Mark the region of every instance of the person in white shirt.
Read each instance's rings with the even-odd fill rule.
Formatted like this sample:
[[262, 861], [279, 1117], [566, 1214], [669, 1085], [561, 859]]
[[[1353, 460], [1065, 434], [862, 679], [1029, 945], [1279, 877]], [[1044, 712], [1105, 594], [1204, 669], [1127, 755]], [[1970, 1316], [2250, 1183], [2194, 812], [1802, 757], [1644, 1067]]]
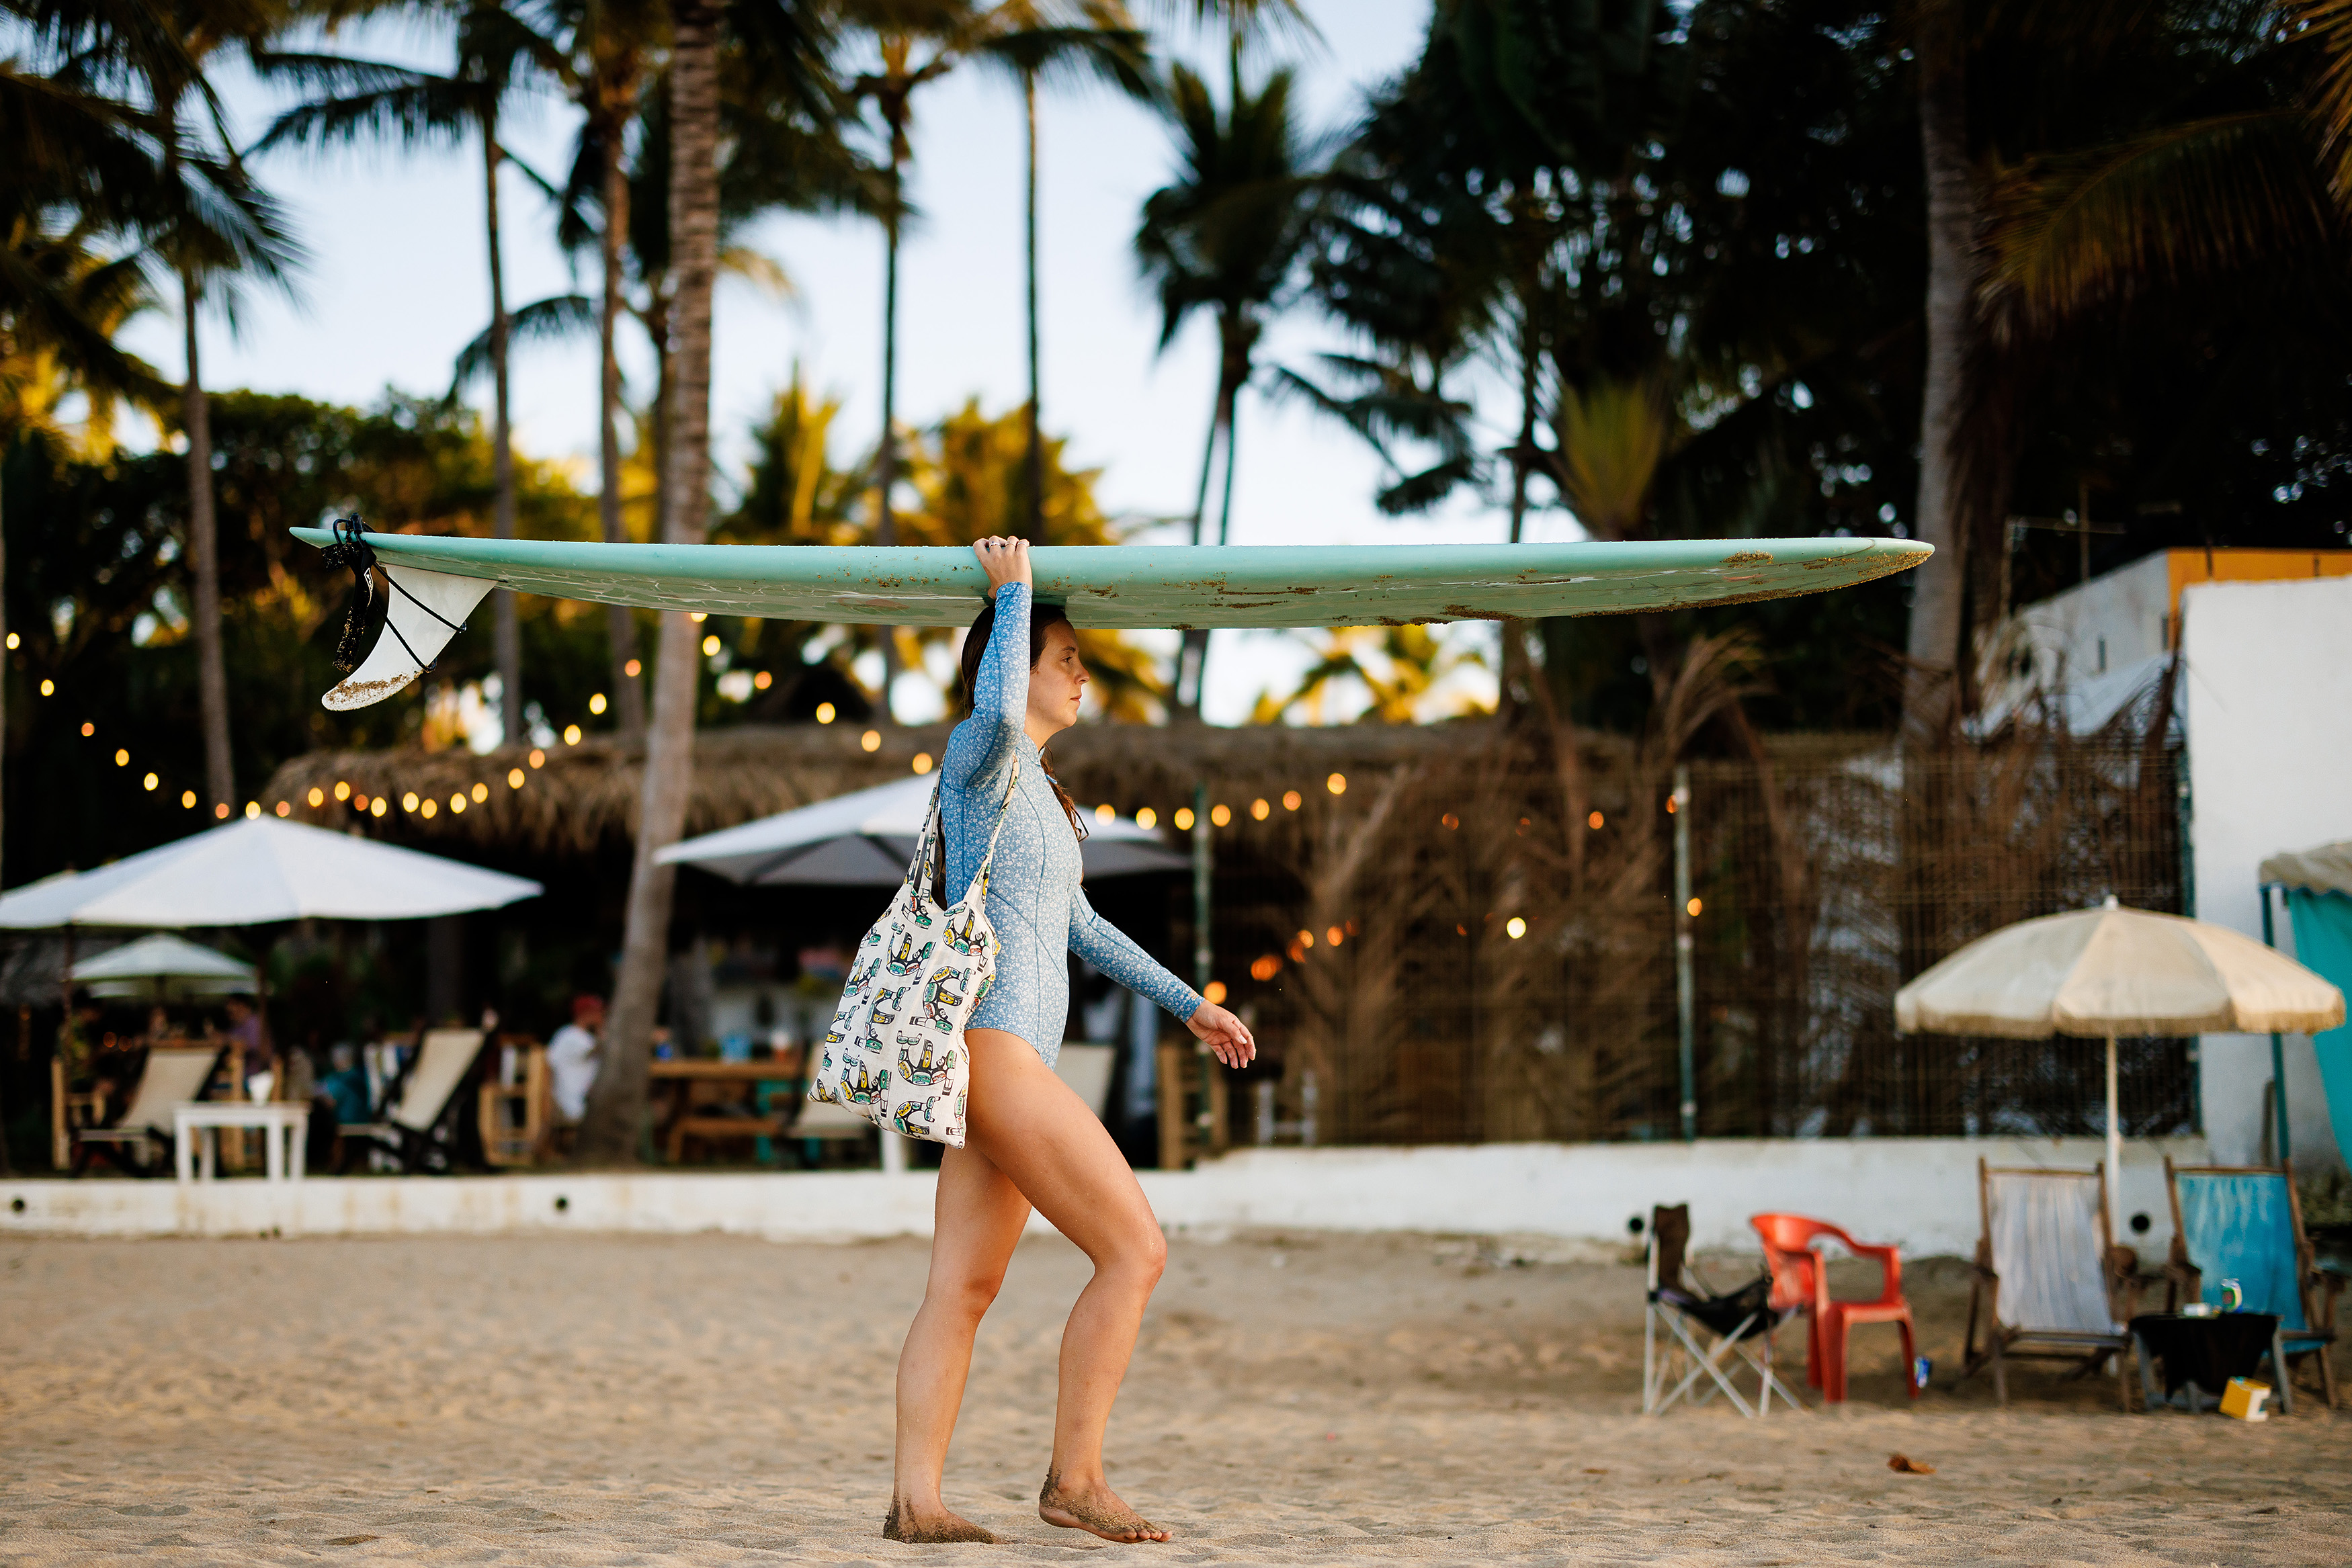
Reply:
[[600, 997], [584, 994], [575, 998], [572, 1007], [573, 1021], [554, 1031], [547, 1049], [551, 1094], [557, 1113], [564, 1122], [576, 1124], [583, 1118], [589, 1093], [598, 1071], [599, 1032], [604, 1020], [605, 1004]]

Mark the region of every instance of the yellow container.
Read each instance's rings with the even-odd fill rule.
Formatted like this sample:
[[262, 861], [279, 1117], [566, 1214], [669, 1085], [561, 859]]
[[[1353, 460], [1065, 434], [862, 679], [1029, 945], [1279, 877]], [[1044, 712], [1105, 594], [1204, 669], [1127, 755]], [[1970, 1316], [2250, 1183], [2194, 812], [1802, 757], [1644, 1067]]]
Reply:
[[2223, 1393], [2220, 1407], [2222, 1414], [2250, 1422], [2266, 1420], [2269, 1416], [2264, 1406], [2272, 1389], [2269, 1385], [2242, 1377], [2234, 1377], [2230, 1380]]

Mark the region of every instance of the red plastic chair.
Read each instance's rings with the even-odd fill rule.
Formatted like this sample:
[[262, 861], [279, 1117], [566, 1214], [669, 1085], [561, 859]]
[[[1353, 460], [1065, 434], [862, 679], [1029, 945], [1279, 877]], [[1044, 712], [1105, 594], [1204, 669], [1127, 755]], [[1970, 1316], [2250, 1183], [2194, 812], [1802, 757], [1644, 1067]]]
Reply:
[[[1822, 1390], [1825, 1402], [1838, 1405], [1845, 1400], [1847, 1352], [1852, 1326], [1858, 1322], [1893, 1322], [1899, 1327], [1903, 1346], [1905, 1387], [1914, 1400], [1918, 1391], [1912, 1372], [1916, 1357], [1915, 1332], [1910, 1308], [1901, 1293], [1899, 1248], [1859, 1243], [1836, 1225], [1801, 1216], [1772, 1213], [1751, 1216], [1751, 1224], [1759, 1233], [1773, 1280], [1773, 1306], [1805, 1310], [1808, 1319], [1808, 1384]], [[1885, 1274], [1881, 1296], [1871, 1301], [1843, 1301], [1830, 1296], [1826, 1270], [1812, 1244], [1825, 1236], [1854, 1255], [1878, 1260]]]

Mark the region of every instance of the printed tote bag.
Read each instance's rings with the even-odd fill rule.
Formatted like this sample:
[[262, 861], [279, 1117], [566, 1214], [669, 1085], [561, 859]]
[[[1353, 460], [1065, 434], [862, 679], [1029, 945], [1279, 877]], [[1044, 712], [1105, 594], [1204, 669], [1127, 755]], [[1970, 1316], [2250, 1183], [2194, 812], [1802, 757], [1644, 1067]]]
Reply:
[[934, 895], [929, 872], [942, 819], [937, 788], [909, 871], [897, 896], [861, 942], [809, 1090], [809, 1098], [846, 1106], [880, 1127], [958, 1147], [963, 1146], [970, 1071], [964, 1032], [967, 1019], [992, 986], [1000, 946], [984, 909], [992, 856], [1013, 794], [1010, 783], [985, 855], [963, 899], [944, 909]]

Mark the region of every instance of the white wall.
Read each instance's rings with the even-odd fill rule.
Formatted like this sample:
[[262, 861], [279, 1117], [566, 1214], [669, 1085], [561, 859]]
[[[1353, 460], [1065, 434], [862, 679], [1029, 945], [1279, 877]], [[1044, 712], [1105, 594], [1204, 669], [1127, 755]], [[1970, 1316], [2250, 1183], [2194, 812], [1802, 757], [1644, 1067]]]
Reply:
[[[2352, 579], [2192, 585], [2183, 592], [2184, 699], [2193, 813], [2194, 915], [2260, 937], [2259, 862], [2273, 854], [2352, 838]], [[2204, 1126], [2218, 1159], [2249, 1161], [2261, 1150], [2263, 1091], [2272, 1073], [2268, 1036], [2208, 1035], [2200, 1045]], [[2338, 1134], [2330, 1125], [2311, 1041], [2297, 1035], [2285, 1040], [2291, 1143], [2297, 1160], [2341, 1158]], [[2292, 936], [2281, 909], [2275, 920], [2276, 941], [2292, 953]]]
[[[1139, 1173], [1156, 1214], [1171, 1233], [1215, 1233], [1240, 1228], [1420, 1232], [1528, 1239], [1544, 1256], [1614, 1258], [1630, 1244], [1627, 1220], [1659, 1204], [1689, 1203], [1696, 1247], [1751, 1251], [1750, 1213], [1783, 1209], [1832, 1219], [1864, 1240], [1897, 1243], [1913, 1256], [1970, 1254], [1979, 1235], [1977, 1164], [2089, 1168], [2105, 1156], [2102, 1140], [1855, 1138], [1601, 1145], [1525, 1144], [1412, 1148], [1248, 1149], [1187, 1172]], [[0, 1233], [89, 1236], [205, 1235], [503, 1234], [560, 1230], [739, 1233], [782, 1240], [836, 1240], [929, 1233], [935, 1178], [925, 1173], [849, 1172], [733, 1175], [515, 1175], [480, 1177], [316, 1178], [297, 1184], [52, 1179], [0, 1183]], [[2123, 1215], [2147, 1214], [2151, 1228], [2122, 1235], [2149, 1266], [2160, 1262], [2171, 1233], [2160, 1162], [2206, 1159], [2202, 1139], [2129, 1142], [2120, 1193]]]

